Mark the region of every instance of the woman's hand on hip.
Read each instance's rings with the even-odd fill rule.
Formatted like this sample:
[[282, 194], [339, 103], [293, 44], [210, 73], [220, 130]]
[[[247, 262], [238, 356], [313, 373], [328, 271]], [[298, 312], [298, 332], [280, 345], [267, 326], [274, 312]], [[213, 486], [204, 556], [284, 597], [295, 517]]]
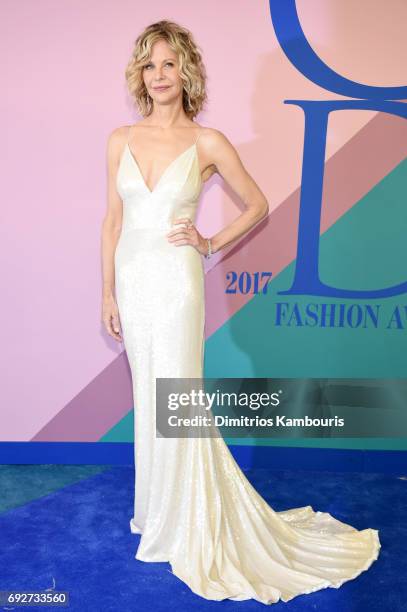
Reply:
[[200, 254], [204, 255], [207, 253], [208, 247], [206, 239], [201, 235], [189, 218], [182, 218], [174, 221], [173, 224], [182, 224], [182, 226], [172, 231], [167, 234], [168, 241], [172, 243], [176, 246], [179, 246], [188, 244], [194, 247]]

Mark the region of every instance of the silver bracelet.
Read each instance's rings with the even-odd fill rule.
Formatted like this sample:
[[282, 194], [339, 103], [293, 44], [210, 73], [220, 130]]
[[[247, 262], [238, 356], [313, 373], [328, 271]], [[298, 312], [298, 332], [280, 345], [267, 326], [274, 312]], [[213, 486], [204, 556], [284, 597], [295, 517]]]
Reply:
[[211, 257], [212, 253], [211, 240], [208, 238], [207, 237], [208, 251], [206, 255], [205, 253], [205, 258], [209, 259]]

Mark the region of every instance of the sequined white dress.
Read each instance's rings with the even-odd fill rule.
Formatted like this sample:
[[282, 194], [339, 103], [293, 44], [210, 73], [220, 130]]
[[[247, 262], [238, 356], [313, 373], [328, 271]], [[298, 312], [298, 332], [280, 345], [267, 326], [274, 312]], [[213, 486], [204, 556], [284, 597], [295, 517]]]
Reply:
[[330, 587], [336, 588], [366, 570], [379, 555], [380, 543], [377, 530], [368, 528], [359, 531], [324, 512], [315, 512], [310, 505], [278, 512], [274, 511], [256, 491], [240, 469], [222, 438], [155, 438], [155, 377], [198, 378], [203, 376], [204, 319], [204, 274], [202, 257], [192, 245], [176, 246], [165, 238], [175, 219], [188, 217], [194, 222], [202, 184], [196, 142], [174, 159], [161, 176], [153, 191], [147, 186], [130, 146], [131, 127], [117, 173], [117, 190], [123, 201], [123, 225], [115, 256], [116, 295], [124, 343], [132, 375], [135, 412], [135, 492], [134, 515], [129, 523], [133, 534], [142, 534], [135, 558], [147, 562], [169, 562], [173, 573], [199, 595], [209, 600], [244, 600], [252, 598], [265, 604], [272, 604], [280, 599], [286, 602], [299, 595]]

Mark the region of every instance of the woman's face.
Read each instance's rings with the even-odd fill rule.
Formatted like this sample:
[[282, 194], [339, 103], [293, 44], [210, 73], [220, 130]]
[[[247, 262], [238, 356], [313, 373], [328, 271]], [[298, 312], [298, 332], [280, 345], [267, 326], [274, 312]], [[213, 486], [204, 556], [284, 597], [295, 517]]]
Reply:
[[145, 85], [149, 94], [157, 104], [166, 104], [172, 101], [180, 95], [182, 95], [183, 86], [183, 82], [179, 75], [177, 54], [171, 48], [165, 40], [161, 39], [156, 42], [153, 46], [150, 60], [146, 63], [143, 69], [143, 77]]

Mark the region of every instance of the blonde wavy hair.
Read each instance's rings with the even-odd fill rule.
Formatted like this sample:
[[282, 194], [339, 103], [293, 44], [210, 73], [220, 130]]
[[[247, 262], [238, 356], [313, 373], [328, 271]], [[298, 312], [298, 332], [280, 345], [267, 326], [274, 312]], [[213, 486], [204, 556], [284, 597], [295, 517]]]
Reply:
[[192, 119], [202, 110], [207, 99], [206, 86], [206, 72], [199, 49], [190, 31], [176, 23], [168, 20], [161, 20], [148, 26], [136, 39], [131, 58], [125, 70], [125, 75], [129, 91], [134, 100], [140, 114], [145, 117], [151, 114], [153, 109], [152, 100], [146, 89], [143, 78], [143, 68], [150, 59], [152, 51], [152, 47], [157, 40], [164, 39], [178, 56], [179, 70], [183, 84], [183, 108], [188, 117]]

